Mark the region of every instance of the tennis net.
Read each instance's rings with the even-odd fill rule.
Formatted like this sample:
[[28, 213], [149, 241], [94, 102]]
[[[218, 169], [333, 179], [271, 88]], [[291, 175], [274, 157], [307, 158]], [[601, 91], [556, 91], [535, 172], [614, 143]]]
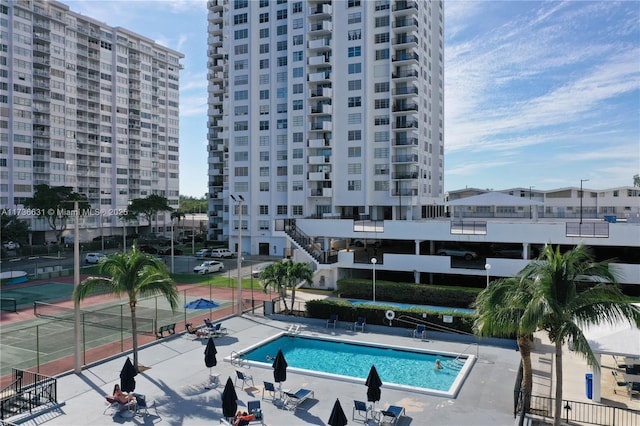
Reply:
[[[81, 310], [80, 313], [80, 319], [81, 323], [100, 327], [124, 331], [131, 331], [131, 316], [127, 315]], [[56, 305], [36, 301], [34, 304], [34, 316], [74, 322], [74, 309]], [[136, 316], [137, 330], [138, 333], [146, 333], [150, 334], [154, 333], [155, 327], [155, 319]]]

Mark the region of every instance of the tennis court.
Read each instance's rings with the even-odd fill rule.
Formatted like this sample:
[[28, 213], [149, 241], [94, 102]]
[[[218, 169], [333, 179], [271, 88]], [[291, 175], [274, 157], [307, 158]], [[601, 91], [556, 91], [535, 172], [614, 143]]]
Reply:
[[73, 291], [73, 284], [56, 282], [48, 282], [46, 283], [38, 283], [29, 285], [9, 286], [3, 286], [2, 291], [2, 299], [15, 299], [15, 305], [17, 310], [33, 307], [33, 301], [39, 301], [53, 303], [72, 299], [70, 298]]
[[[28, 370], [73, 355], [74, 351], [74, 335], [73, 308], [52, 303], [70, 300], [73, 284], [55, 283], [46, 283], [37, 285], [11, 289], [12, 297], [20, 298], [20, 304], [24, 307], [35, 306], [36, 319], [3, 325], [0, 331], [0, 378], [10, 374], [12, 368]], [[81, 324], [83, 364], [94, 361], [91, 350], [109, 345], [116, 347], [115, 353], [131, 348], [131, 320], [128, 302], [118, 301], [86, 306], [81, 304]], [[179, 308], [173, 313], [167, 300], [161, 296], [151, 297], [138, 300], [136, 311], [139, 345], [155, 340], [154, 331], [161, 325], [184, 322], [199, 315], [208, 314], [209, 310], [200, 311], [186, 310], [182, 307], [184, 303], [202, 296], [201, 292], [209, 291], [201, 287], [182, 291], [179, 298]], [[233, 305], [231, 301], [218, 299], [219, 309], [223, 309]], [[9, 297], [3, 290], [3, 297]]]

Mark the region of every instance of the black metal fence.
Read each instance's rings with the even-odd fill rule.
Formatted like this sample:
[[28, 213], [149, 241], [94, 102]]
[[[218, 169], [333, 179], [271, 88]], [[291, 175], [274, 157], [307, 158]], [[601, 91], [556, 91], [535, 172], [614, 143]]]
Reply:
[[13, 369], [13, 379], [10, 385], [0, 391], [1, 396], [0, 403], [0, 419], [3, 419], [21, 414], [27, 412], [31, 413], [34, 408], [46, 404], [57, 402], [57, 381], [55, 378], [28, 371]]

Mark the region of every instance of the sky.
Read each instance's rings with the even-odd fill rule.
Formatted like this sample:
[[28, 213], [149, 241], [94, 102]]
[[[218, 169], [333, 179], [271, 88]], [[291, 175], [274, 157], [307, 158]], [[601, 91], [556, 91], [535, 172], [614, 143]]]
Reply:
[[[445, 5], [445, 123], [444, 190], [449, 191], [469, 187], [495, 190], [517, 187], [545, 190], [566, 187], [579, 187], [582, 179], [585, 189], [601, 189], [633, 185], [633, 175], [640, 173], [640, 1], [468, 1], [446, 0]], [[207, 13], [205, 0], [75, 0], [63, 2], [73, 10], [113, 26], [121, 26], [184, 54], [180, 83], [180, 193], [201, 198], [207, 192]]]

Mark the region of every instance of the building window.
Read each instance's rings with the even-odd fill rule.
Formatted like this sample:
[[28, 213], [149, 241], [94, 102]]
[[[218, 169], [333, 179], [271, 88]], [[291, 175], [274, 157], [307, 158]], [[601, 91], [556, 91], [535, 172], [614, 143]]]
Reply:
[[276, 12], [278, 21], [279, 20], [284, 19], [286, 19], [288, 15], [287, 14], [287, 10], [285, 9], [281, 9]]
[[277, 160], [287, 160], [287, 151], [277, 151], [276, 156], [277, 156]]
[[347, 187], [348, 191], [360, 191], [361, 189], [361, 181], [359, 180], [351, 180], [347, 181]]
[[270, 168], [268, 167], [264, 167], [264, 166], [259, 168], [259, 175], [262, 177], [268, 177], [270, 173]]
[[259, 129], [262, 130], [269, 130], [269, 121], [267, 120], [261, 120], [259, 123]]
[[292, 150], [292, 158], [295, 159], [302, 159], [303, 157], [303, 149], [299, 148], [296, 148]]
[[277, 214], [280, 215], [287, 215], [287, 205], [277, 205]]
[[269, 206], [267, 205], [259, 205], [259, 215], [268, 215], [269, 213]]
[[261, 151], [259, 155], [260, 161], [269, 161], [270, 156], [268, 151]]
[[375, 34], [374, 38], [374, 42], [377, 43], [386, 43], [390, 41], [390, 37], [389, 33], [378, 33], [380, 34]]
[[388, 15], [386, 16], [376, 17], [375, 20], [375, 24], [374, 24], [376, 28], [389, 26], [389, 17]]
[[303, 6], [302, 2], [294, 2], [292, 6], [292, 13], [299, 13], [303, 12]]
[[348, 107], [360, 107], [361, 105], [361, 98], [360, 96], [357, 96], [353, 97], [349, 97], [348, 100]]
[[360, 40], [361, 38], [361, 30], [359, 29], [355, 29], [357, 30], [352, 30], [348, 31], [348, 40], [351, 41], [356, 40]]
[[361, 63], [356, 63], [354, 64], [348, 64], [348, 73], [350, 74], [354, 74], [361, 73]]
[[259, 185], [259, 191], [262, 192], [269, 192], [269, 182], [260, 182]]
[[359, 12], [355, 12], [357, 13], [352, 13], [348, 14], [348, 24], [353, 24], [362, 22], [361, 21], [361, 13]]
[[293, 205], [292, 208], [292, 212], [294, 216], [302, 216], [303, 214], [303, 206], [301, 205]]
[[269, 225], [270, 221], [266, 220], [258, 220], [258, 226], [259, 230], [268, 230], [270, 229]]
[[248, 167], [235, 167], [234, 174], [234, 176], [243, 177], [249, 176], [248, 175]]
[[348, 48], [348, 57], [357, 57], [361, 56], [361, 47], [359, 46], [353, 46]]
[[259, 49], [259, 53], [262, 54], [269, 53], [269, 44], [265, 44], [260, 44]]
[[361, 157], [361, 147], [349, 147], [348, 150], [348, 157], [350, 158], [354, 158]]
[[287, 33], [287, 25], [280, 25], [282, 26], [277, 26], [277, 35], [286, 35]]
[[259, 16], [259, 21], [260, 23], [264, 23], [269, 22], [269, 13], [260, 13]]
[[388, 165], [384, 164], [375, 164], [374, 167], [374, 174], [377, 175], [388, 175], [389, 173], [389, 169]]
[[389, 182], [386, 180], [382, 181], [374, 181], [374, 191], [388, 191], [389, 189]]
[[304, 75], [303, 67], [295, 67], [297, 68], [293, 68], [292, 76], [295, 78], [303, 77]]
[[287, 129], [288, 127], [288, 123], [287, 125], [288, 120], [286, 119], [278, 119], [277, 122], [277, 128], [280, 129]]
[[292, 191], [296, 192], [301, 191], [303, 191], [303, 181], [293, 181], [292, 184]]
[[261, 59], [259, 62], [259, 68], [262, 69], [268, 69], [269, 67], [269, 59]]
[[277, 176], [287, 176], [288, 172], [288, 170], [287, 166], [278, 166], [277, 169]]
[[302, 94], [304, 89], [304, 85], [302, 84], [296, 83], [298, 84], [293, 84], [292, 91], [293, 89], [293, 94]]
[[352, 130], [348, 131], [348, 140], [351, 141], [361, 140], [361, 130]]
[[348, 124], [361, 124], [362, 113], [352, 113], [350, 114], [348, 114]]
[[361, 174], [362, 163], [349, 163], [348, 166], [348, 174]]
[[378, 60], [389, 59], [389, 49], [382, 49], [380, 50], [376, 50], [375, 53], [375, 60]]
[[388, 109], [390, 104], [390, 100], [387, 98], [385, 99], [376, 99], [374, 102], [374, 108], [377, 109]]
[[248, 21], [248, 17], [247, 13], [243, 13], [234, 16], [234, 25], [238, 25], [240, 24], [247, 23]]
[[234, 33], [234, 39], [237, 40], [244, 39], [248, 38], [248, 29], [242, 29], [238, 30], [235, 30]]
[[294, 62], [298, 62], [303, 60], [303, 52], [301, 51], [297, 51], [293, 52], [293, 60]]
[[349, 91], [356, 90], [361, 90], [361, 80], [349, 80], [348, 83], [348, 89]]
[[248, 121], [238, 121], [234, 123], [234, 130], [237, 131], [244, 131], [248, 130]]
[[261, 28], [259, 31], [259, 38], [269, 38], [269, 28]]
[[375, 83], [374, 86], [374, 92], [377, 93], [389, 92], [390, 88], [389, 82], [385, 82], [381, 83]]
[[303, 108], [303, 100], [293, 100], [292, 103], [292, 109], [295, 110], [302, 110]]

